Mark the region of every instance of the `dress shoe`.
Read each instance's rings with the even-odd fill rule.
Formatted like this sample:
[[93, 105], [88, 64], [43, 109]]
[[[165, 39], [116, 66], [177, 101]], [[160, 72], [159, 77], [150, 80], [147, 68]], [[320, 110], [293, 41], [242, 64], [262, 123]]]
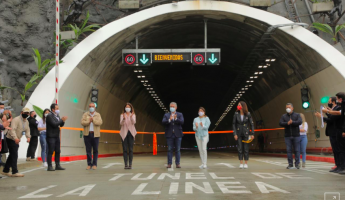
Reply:
[[55, 170], [52, 166], [48, 166], [47, 172], [48, 171], [55, 171]]
[[329, 171], [330, 172], [337, 172], [335, 171], [339, 170], [338, 166], [337, 168], [335, 168]]
[[24, 177], [24, 174], [16, 173], [17, 174], [12, 174], [11, 178], [12, 177]]
[[129, 165], [128, 169], [132, 169], [132, 165]]
[[96, 170], [97, 168], [97, 166], [92, 166], [92, 170]]
[[91, 166], [87, 166], [86, 170], [90, 170], [91, 168]]
[[124, 169], [128, 169], [128, 165], [125, 165]]
[[177, 163], [176, 168], [181, 168], [180, 164], [178, 164]]
[[2, 175], [10, 177], [13, 175], [11, 174], [8, 172], [9, 173], [4, 172], [1, 172]]
[[342, 168], [338, 167], [334, 172], [334, 173], [338, 173], [343, 170]]
[[63, 168], [59, 165], [56, 165], [55, 170], [65, 170], [65, 168]]
[[338, 172], [336, 173], [340, 174], [345, 175], [345, 169], [343, 169]]
[[169, 164], [168, 163], [167, 168], [171, 168], [171, 164]]

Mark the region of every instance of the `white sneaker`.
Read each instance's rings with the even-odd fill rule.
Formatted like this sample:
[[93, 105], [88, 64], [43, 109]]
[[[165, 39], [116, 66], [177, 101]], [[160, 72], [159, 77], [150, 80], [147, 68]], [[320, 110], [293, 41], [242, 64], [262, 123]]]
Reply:
[[203, 165], [204, 166], [202, 163], [199, 167], [201, 169], [203, 169]]
[[48, 166], [47, 162], [44, 162], [43, 165], [44, 167], [48, 167]]
[[242, 169], [243, 169], [243, 164], [240, 164], [239, 168]]
[[207, 165], [205, 163], [203, 166], [203, 169], [207, 169]]
[[248, 169], [248, 165], [246, 163], [244, 166], [244, 169]]

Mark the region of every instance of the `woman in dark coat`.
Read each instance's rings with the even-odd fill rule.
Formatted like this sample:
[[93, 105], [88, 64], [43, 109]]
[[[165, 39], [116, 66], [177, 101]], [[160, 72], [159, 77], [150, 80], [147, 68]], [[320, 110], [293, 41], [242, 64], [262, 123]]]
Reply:
[[[242, 168], [246, 169], [248, 168], [249, 150], [249, 143], [243, 141], [253, 140], [254, 138], [254, 125], [252, 117], [248, 111], [247, 105], [244, 101], [240, 101], [237, 107], [237, 110], [234, 115], [233, 119], [233, 123], [234, 137], [237, 142], [238, 154], [240, 162], [240, 167], [238, 168], [244, 169]], [[243, 159], [245, 160], [245, 164], [243, 166]]]

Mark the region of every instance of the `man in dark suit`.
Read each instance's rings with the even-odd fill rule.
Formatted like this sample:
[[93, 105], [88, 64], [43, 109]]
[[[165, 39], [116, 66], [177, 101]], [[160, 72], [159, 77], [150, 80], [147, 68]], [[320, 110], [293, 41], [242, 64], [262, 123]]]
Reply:
[[[326, 113], [327, 117], [323, 117], [324, 121], [327, 123], [325, 132], [327, 137], [328, 135], [329, 137], [333, 153], [336, 166], [336, 168], [330, 170], [330, 172], [334, 172], [336, 173], [341, 170], [340, 169], [341, 163], [340, 164], [339, 153], [339, 149], [337, 141], [337, 133], [341, 132], [341, 129], [337, 128], [337, 124], [341, 123], [341, 116], [339, 115], [334, 115]], [[341, 107], [337, 105], [336, 101], [336, 97], [330, 97], [328, 104], [328, 107], [333, 111], [340, 111]], [[323, 116], [318, 112], [317, 111], [314, 115], [320, 118]]]
[[175, 162], [176, 164], [176, 168], [181, 168], [180, 163], [180, 151], [181, 143], [183, 135], [182, 126], [184, 123], [183, 113], [176, 112], [177, 106], [176, 102], [172, 102], [171, 104], [170, 102], [170, 113], [166, 113], [163, 118], [162, 122], [165, 127], [165, 136], [167, 140], [168, 148], [168, 164], [167, 168], [171, 168], [172, 163], [173, 151], [174, 147], [176, 149], [175, 152], [176, 159]]
[[[66, 115], [60, 119], [59, 114], [59, 106], [56, 104], [52, 104], [51, 107], [51, 111], [46, 118], [46, 129], [48, 149], [48, 155], [47, 157], [48, 167], [47, 171], [63, 170], [66, 168], [62, 168], [60, 165], [60, 127], [63, 127], [67, 119]], [[55, 162], [56, 166], [54, 170], [52, 166], [52, 157], [54, 150], [55, 152]]]

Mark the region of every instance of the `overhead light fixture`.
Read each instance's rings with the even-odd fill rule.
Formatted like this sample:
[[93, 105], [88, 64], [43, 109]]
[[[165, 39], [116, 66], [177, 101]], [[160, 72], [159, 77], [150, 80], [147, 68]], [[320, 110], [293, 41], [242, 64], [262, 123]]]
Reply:
[[267, 59], [264, 61], [269, 62], [270, 62], [270, 59]]
[[139, 70], [134, 70], [135, 73], [139, 72], [137, 71]]
[[276, 61], [276, 59], [271, 59], [271, 63], [272, 62]]
[[248, 88], [245, 88], [245, 90], [248, 90]]
[[249, 85], [250, 88], [252, 85]]
[[144, 83], [146, 81], [142, 80], [140, 81]]
[[263, 72], [259, 72], [259, 74], [263, 74]]
[[139, 73], [143, 72], [141, 71], [143, 70], [138, 70]]
[[267, 68], [267, 65], [264, 65], [263, 68]]
[[145, 78], [145, 76], [142, 76], [142, 78]]
[[258, 68], [263, 68], [263, 66], [261, 65], [259, 65]]
[[254, 78], [258, 78], [258, 76], [254, 76]]
[[251, 76], [250, 79], [253, 79], [255, 77]]
[[245, 81], [249, 83], [250, 81], [249, 80]]
[[248, 87], [248, 85], [245, 85], [245, 87]]
[[146, 84], [148, 81], [149, 80], [145, 80]]

